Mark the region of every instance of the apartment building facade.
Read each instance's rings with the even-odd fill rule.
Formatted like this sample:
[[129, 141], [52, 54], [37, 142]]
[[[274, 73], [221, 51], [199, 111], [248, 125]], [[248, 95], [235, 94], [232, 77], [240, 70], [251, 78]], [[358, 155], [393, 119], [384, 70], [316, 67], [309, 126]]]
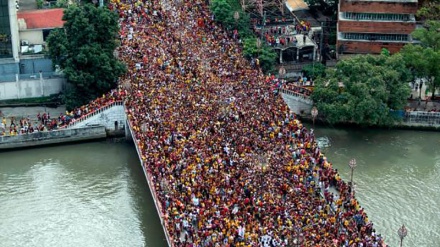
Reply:
[[418, 9], [418, 0], [340, 0], [337, 30], [337, 49], [339, 54], [377, 54], [381, 52], [382, 48], [386, 48], [392, 53], [398, 52], [404, 45], [413, 41], [410, 34], [416, 29], [416, 22], [415, 15]]

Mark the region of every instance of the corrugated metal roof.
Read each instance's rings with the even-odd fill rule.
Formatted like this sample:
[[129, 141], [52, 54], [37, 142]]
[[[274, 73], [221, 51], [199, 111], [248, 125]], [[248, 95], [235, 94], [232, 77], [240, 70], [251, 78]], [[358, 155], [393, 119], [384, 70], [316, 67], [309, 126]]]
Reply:
[[23, 27], [23, 29], [38, 29], [55, 28], [63, 26], [64, 21], [62, 21], [63, 13], [64, 9], [60, 8], [55, 9], [46, 9], [26, 11], [21, 11], [17, 12], [17, 19], [23, 19], [26, 24], [26, 28]]
[[309, 9], [307, 4], [303, 1], [305, 0], [287, 0], [285, 4], [286, 4], [287, 8], [292, 12], [293, 11], [304, 10]]

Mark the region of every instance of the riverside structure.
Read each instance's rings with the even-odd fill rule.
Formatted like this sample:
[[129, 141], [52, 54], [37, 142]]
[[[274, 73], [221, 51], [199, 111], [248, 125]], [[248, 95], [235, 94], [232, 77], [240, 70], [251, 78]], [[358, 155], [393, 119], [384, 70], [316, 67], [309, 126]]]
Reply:
[[[349, 246], [361, 244], [375, 246], [382, 246], [382, 239], [374, 233], [373, 226], [345, 183], [320, 151], [314, 140], [314, 135], [301, 124], [279, 96], [273, 95], [261, 71], [252, 68], [242, 56], [238, 41], [215, 23], [204, 1], [147, 1], [112, 1], [111, 8], [119, 13], [120, 21], [121, 46], [118, 53], [128, 66], [129, 72], [121, 78], [121, 85], [127, 92], [125, 103], [128, 122], [170, 246], [287, 246], [293, 244], [304, 246]], [[338, 190], [340, 197], [335, 197], [328, 189], [332, 186]]]

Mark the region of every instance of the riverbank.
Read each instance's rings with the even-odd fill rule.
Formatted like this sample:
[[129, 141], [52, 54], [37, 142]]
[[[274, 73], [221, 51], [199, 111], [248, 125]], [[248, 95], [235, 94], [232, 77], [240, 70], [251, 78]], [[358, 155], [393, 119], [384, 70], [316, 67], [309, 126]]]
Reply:
[[409, 130], [432, 131], [440, 131], [440, 124], [436, 125], [432, 124], [414, 123], [407, 123], [405, 122], [397, 123], [393, 126], [361, 126], [356, 124], [350, 123], [343, 123], [331, 124], [323, 119], [321, 118], [316, 118], [314, 122], [313, 119], [309, 114], [309, 116], [303, 115], [299, 115], [298, 117], [302, 122], [310, 124], [314, 124], [318, 126], [333, 127], [344, 129], [367, 129], [390, 130]]
[[99, 140], [107, 138], [108, 135], [104, 126], [92, 126], [90, 127], [74, 129], [67, 129], [52, 131], [38, 132], [14, 136], [0, 136], [0, 151], [9, 150], [15, 150], [25, 148], [38, 147], [43, 146], [64, 144], [68, 143], [85, 142], [95, 140]]

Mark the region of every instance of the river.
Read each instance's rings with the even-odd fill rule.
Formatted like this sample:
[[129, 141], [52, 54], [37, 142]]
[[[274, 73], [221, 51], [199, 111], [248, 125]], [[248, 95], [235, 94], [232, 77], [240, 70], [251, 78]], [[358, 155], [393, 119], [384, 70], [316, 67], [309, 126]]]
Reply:
[[134, 146], [126, 143], [105, 142], [98, 142], [0, 153], [0, 246], [5, 247], [45, 246], [49, 247], [62, 246], [79, 246], [96, 247], [100, 246], [129, 247], [145, 246], [158, 247], [166, 246], [166, 242], [154, 204], [137, 157]]
[[331, 146], [323, 150], [328, 159], [339, 172], [344, 180], [350, 181], [350, 174], [349, 161], [354, 157], [358, 163], [354, 171], [354, 180], [356, 196], [368, 214], [370, 220], [372, 220], [378, 233], [385, 237], [386, 243], [392, 246], [399, 246], [400, 240], [397, 231], [404, 223], [409, 232], [403, 242], [404, 246], [415, 247], [440, 247], [440, 132], [433, 132], [398, 130], [346, 130], [317, 126], [315, 132], [317, 137], [328, 137], [331, 142]]
[[[76, 246], [96, 247], [101, 246], [146, 246], [161, 247], [166, 245], [159, 220], [133, 146], [129, 144], [106, 141], [90, 143], [33, 149], [0, 153], [0, 247], [21, 246]], [[315, 130], [316, 136], [326, 136], [331, 140], [331, 146], [324, 149], [325, 154], [339, 171], [342, 177], [348, 181], [350, 177], [348, 163], [350, 159], [356, 158], [357, 164], [354, 174], [356, 196], [373, 222], [378, 233], [382, 234], [390, 246], [398, 246], [399, 242], [397, 231], [402, 224], [406, 225], [409, 234], [404, 241], [404, 246], [415, 247], [440, 247], [440, 132], [435, 132], [384, 130], [344, 130], [317, 126]]]

